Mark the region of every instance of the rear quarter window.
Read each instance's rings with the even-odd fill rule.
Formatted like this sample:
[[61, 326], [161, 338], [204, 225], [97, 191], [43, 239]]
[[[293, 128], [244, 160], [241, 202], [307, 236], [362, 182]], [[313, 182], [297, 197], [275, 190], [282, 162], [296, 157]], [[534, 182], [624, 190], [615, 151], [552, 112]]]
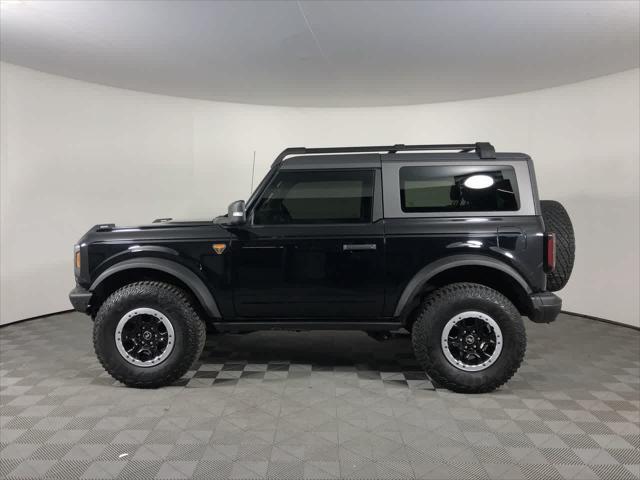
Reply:
[[515, 211], [519, 210], [519, 197], [515, 170], [509, 166], [474, 166], [458, 165], [454, 166], [412, 166], [400, 168], [399, 173], [402, 212], [476, 212]]

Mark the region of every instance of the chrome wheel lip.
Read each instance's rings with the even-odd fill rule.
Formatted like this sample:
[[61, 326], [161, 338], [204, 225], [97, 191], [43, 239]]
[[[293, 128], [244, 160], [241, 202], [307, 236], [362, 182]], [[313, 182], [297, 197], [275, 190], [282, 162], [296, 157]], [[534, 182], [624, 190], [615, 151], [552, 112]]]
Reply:
[[[441, 340], [441, 348], [446, 359], [455, 367], [461, 370], [471, 372], [476, 372], [484, 370], [490, 367], [500, 356], [503, 346], [503, 336], [500, 328], [493, 318], [484, 313], [476, 311], [466, 311], [457, 314], [449, 320], [442, 331]], [[494, 351], [487, 360], [480, 364], [476, 365], [471, 365], [455, 358], [449, 348], [449, 333], [459, 322], [469, 318], [476, 318], [480, 319], [492, 328], [496, 338], [496, 346]]]
[[[119, 321], [116, 327], [115, 334], [115, 342], [119, 353], [126, 361], [136, 366], [143, 367], [153, 367], [163, 362], [170, 355], [173, 350], [175, 342], [175, 336], [173, 326], [167, 317], [159, 311], [152, 308], [143, 307], [134, 309], [126, 313]], [[161, 354], [147, 361], [142, 361], [130, 355], [126, 350], [123, 344], [122, 335], [123, 329], [129, 320], [140, 315], [149, 315], [158, 319], [165, 326], [168, 335], [166, 347]]]

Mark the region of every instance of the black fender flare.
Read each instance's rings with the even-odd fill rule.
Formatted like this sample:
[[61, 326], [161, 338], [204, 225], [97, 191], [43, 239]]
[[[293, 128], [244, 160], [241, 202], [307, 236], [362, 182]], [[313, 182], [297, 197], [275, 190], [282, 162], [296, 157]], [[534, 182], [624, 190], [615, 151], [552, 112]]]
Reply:
[[532, 293], [531, 288], [521, 274], [512, 267], [501, 261], [487, 256], [479, 255], [459, 254], [440, 259], [428, 264], [417, 272], [404, 289], [396, 306], [394, 317], [399, 317], [403, 314], [405, 309], [420, 292], [424, 286], [430, 279], [443, 272], [457, 267], [466, 266], [480, 266], [492, 268], [507, 274], [517, 282], [528, 295]]
[[148, 269], [161, 271], [175, 277], [187, 286], [195, 296], [202, 306], [207, 314], [212, 317], [221, 318], [220, 311], [214, 297], [201, 279], [193, 272], [186, 267], [174, 261], [165, 258], [149, 257], [141, 257], [132, 259], [125, 260], [109, 267], [98, 276], [92, 284], [89, 290], [92, 292], [105, 280], [112, 275], [126, 270], [137, 269]]

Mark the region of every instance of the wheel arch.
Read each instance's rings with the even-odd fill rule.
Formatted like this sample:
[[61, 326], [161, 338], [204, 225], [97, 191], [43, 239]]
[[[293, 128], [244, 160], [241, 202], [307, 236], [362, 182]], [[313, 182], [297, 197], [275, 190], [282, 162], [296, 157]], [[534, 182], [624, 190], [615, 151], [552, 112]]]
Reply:
[[532, 291], [526, 280], [512, 267], [496, 259], [479, 255], [455, 255], [432, 262], [418, 271], [405, 287], [396, 306], [394, 317], [400, 317], [404, 322], [419, 305], [422, 298], [431, 291], [451, 283], [462, 282], [478, 283], [498, 290], [514, 304], [521, 314], [526, 315], [530, 314], [531, 304], [529, 296]]
[[217, 318], [221, 317], [220, 311], [214, 297], [202, 280], [193, 272], [186, 267], [174, 261], [165, 258], [147, 257], [141, 257], [133, 259], [125, 260], [109, 267], [97, 276], [89, 289], [93, 294], [91, 304], [93, 314], [97, 311], [104, 300], [115, 290], [128, 283], [145, 280], [157, 280], [171, 283], [183, 289], [192, 295], [207, 316]]

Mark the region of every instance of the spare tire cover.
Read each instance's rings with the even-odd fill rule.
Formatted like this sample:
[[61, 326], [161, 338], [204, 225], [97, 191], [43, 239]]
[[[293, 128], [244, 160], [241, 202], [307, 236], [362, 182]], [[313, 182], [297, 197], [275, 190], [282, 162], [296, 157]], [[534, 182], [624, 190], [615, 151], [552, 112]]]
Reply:
[[557, 291], [563, 288], [567, 283], [571, 275], [574, 263], [575, 255], [575, 240], [573, 227], [568, 213], [561, 203], [553, 200], [541, 200], [540, 204], [546, 232], [555, 233], [556, 237], [556, 267], [554, 271], [547, 274], [547, 291]]

